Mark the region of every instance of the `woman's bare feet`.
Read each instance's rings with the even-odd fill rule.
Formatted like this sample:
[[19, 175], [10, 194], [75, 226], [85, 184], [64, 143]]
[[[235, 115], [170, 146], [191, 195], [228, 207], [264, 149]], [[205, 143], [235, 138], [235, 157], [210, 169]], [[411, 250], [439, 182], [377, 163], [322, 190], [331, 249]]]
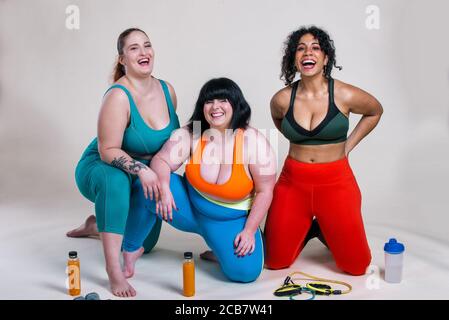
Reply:
[[96, 221], [96, 217], [94, 215], [90, 215], [82, 225], [77, 228], [66, 233], [67, 237], [73, 237], [77, 238], [82, 237], [90, 237], [99, 239], [99, 233], [97, 227]]
[[216, 256], [214, 255], [213, 251], [209, 250], [206, 251], [200, 254], [200, 258], [204, 260], [215, 262], [218, 262], [218, 260]]
[[129, 297], [133, 297], [137, 294], [136, 293], [135, 289], [128, 283], [119, 267], [108, 270], [107, 268], [107, 272], [109, 279], [112, 293], [116, 296], [125, 298]]
[[126, 278], [130, 278], [134, 275], [135, 265], [136, 261], [141, 257], [144, 252], [144, 248], [142, 246], [141, 248], [133, 252], [131, 252], [123, 251], [124, 268], [123, 273], [125, 277]]

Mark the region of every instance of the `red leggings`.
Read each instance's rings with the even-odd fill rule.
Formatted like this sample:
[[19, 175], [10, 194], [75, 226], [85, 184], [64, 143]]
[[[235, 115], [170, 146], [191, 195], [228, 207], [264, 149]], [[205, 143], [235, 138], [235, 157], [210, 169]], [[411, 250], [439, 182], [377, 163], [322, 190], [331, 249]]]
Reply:
[[287, 157], [281, 174], [274, 190], [274, 195], [265, 226], [266, 252], [265, 264], [267, 268], [274, 269], [288, 268], [293, 263], [304, 247], [304, 240], [315, 216], [325, 239], [338, 267], [345, 272], [354, 275], [364, 275], [371, 260], [371, 255], [366, 237], [361, 214], [361, 193], [348, 162], [347, 158], [328, 163], [304, 163]]

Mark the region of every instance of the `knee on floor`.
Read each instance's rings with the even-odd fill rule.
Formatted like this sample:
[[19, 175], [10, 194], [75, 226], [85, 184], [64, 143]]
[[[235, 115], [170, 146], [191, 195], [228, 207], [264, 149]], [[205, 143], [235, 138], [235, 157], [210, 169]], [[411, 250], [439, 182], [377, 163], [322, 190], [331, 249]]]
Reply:
[[290, 259], [283, 258], [281, 259], [272, 259], [266, 258], [265, 263], [265, 267], [268, 269], [275, 270], [284, 269], [289, 267], [293, 264], [294, 260]]
[[225, 274], [231, 281], [238, 282], [246, 283], [255, 281], [259, 276], [262, 270], [260, 267], [250, 267], [252, 266], [240, 267], [236, 266], [232, 268], [223, 268], [223, 270]]
[[337, 266], [344, 272], [354, 276], [358, 276], [365, 275], [368, 267], [369, 267], [371, 261], [371, 257], [366, 257], [366, 258], [355, 261], [351, 261], [350, 263], [337, 263]]

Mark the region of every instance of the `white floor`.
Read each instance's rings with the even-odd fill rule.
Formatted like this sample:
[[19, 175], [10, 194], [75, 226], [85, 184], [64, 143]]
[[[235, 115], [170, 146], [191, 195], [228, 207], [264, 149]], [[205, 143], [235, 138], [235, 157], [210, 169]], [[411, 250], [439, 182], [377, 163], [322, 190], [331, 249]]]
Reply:
[[[139, 294], [134, 299], [187, 299], [182, 296], [182, 256], [184, 251], [193, 251], [196, 264], [196, 295], [192, 299], [247, 299], [251, 300], [268, 299], [281, 299], [273, 296], [273, 291], [281, 284], [288, 273], [298, 270], [318, 276], [350, 282], [354, 290], [348, 295], [325, 297], [317, 297], [317, 299], [448, 299], [449, 244], [434, 240], [428, 237], [399, 230], [393, 230], [386, 226], [370, 224], [366, 226], [373, 257], [372, 262], [374, 273], [359, 277], [353, 277], [343, 274], [338, 271], [328, 250], [316, 239], [311, 241], [292, 267], [286, 270], [274, 271], [264, 270], [257, 282], [246, 284], [228, 283], [217, 264], [200, 260], [198, 254], [207, 248], [200, 237], [180, 232], [165, 224], [163, 228], [160, 239], [154, 251], [138, 261], [136, 275], [130, 281]], [[69, 300], [73, 298], [66, 293], [65, 284], [65, 271], [68, 251], [74, 250], [78, 251], [81, 263], [82, 295], [94, 291], [100, 294], [102, 299], [118, 299], [109, 292], [107, 278], [104, 268], [103, 255], [100, 241], [91, 239], [73, 239], [65, 237], [65, 232], [80, 223], [90, 212], [85, 211], [86, 205], [71, 200], [69, 207], [62, 201], [50, 204], [44, 201], [40, 203], [36, 202], [27, 204], [7, 203], [0, 204], [0, 250], [1, 254], [0, 273], [1, 284], [0, 299], [46, 299]], [[405, 266], [402, 284], [388, 284], [383, 279], [383, 269], [384, 263], [383, 244], [392, 234], [406, 244]], [[296, 300], [307, 299], [308, 295], [301, 295]]]

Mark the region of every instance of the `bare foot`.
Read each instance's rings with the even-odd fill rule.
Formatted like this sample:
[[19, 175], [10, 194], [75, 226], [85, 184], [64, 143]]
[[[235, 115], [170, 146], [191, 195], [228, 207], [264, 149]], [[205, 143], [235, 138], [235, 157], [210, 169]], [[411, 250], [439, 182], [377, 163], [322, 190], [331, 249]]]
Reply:
[[215, 262], [218, 262], [218, 260], [214, 254], [213, 251], [209, 250], [206, 251], [200, 254], [200, 258], [204, 260]]
[[96, 218], [94, 215], [90, 215], [82, 225], [77, 228], [70, 231], [66, 233], [67, 237], [73, 237], [77, 238], [82, 237], [90, 237], [99, 239], [99, 233], [97, 229]]
[[136, 293], [135, 289], [128, 283], [124, 276], [122, 271], [119, 268], [115, 268], [111, 270], [107, 270], [108, 275], [110, 283], [112, 293], [116, 296], [125, 298], [129, 297], [133, 297], [137, 294]]
[[124, 268], [123, 273], [125, 277], [126, 278], [130, 278], [134, 275], [135, 265], [136, 261], [141, 257], [144, 251], [144, 250], [143, 246], [137, 250], [133, 252], [131, 252], [123, 251], [124, 264]]

